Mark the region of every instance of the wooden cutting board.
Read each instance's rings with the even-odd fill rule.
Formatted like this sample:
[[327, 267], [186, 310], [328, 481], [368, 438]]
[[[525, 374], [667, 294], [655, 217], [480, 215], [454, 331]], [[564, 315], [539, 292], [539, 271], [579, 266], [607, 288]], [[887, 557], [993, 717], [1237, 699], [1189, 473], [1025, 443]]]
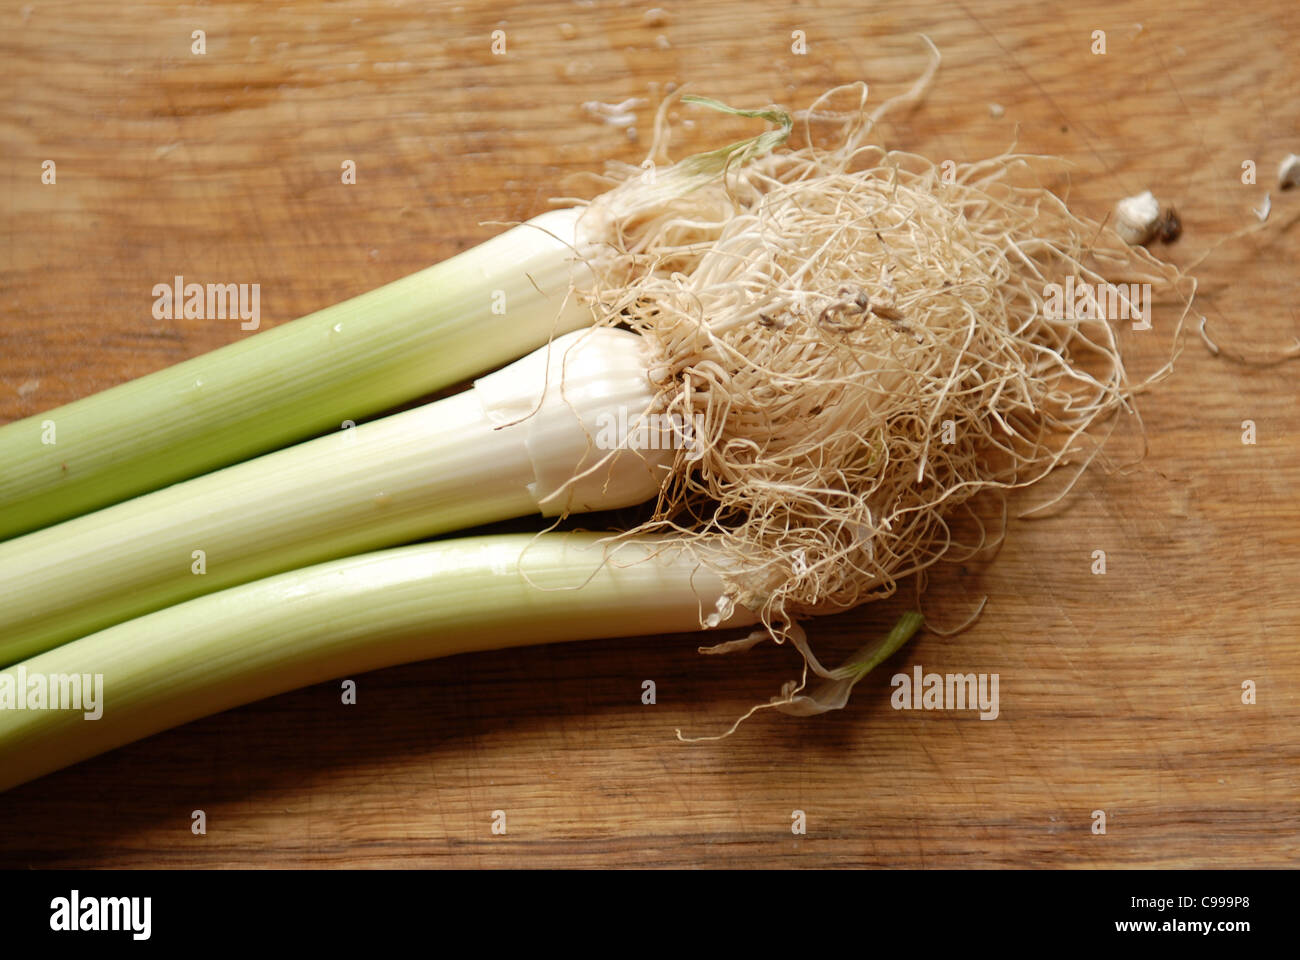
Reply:
[[[1150, 452], [1134, 470], [1087, 475], [1064, 511], [1044, 520], [1015, 520], [994, 562], [935, 568], [924, 604], [936, 624], [957, 624], [987, 595], [983, 617], [960, 637], [923, 636], [860, 685], [848, 710], [807, 720], [762, 713], [727, 741], [686, 745], [673, 733], [714, 734], [797, 672], [794, 651], [767, 646], [734, 658], [699, 658], [693, 636], [650, 637], [463, 656], [360, 676], [357, 705], [342, 706], [337, 682], [306, 689], [176, 729], [0, 796], [0, 866], [1277, 866], [1297, 863], [1300, 789], [1300, 451], [1297, 363], [1249, 364], [1213, 356], [1193, 333], [1168, 380], [1140, 401]], [[1300, 332], [1296, 262], [1300, 190], [1276, 190], [1277, 161], [1300, 148], [1300, 13], [1289, 3], [1130, 4], [884, 3], [590, 2], [253, 4], [9, 4], [1, 15], [4, 248], [0, 268], [0, 421], [28, 416], [242, 338], [237, 321], [153, 320], [151, 287], [172, 277], [260, 283], [265, 323], [279, 323], [419, 269], [545, 208], [548, 197], [592, 192], [583, 172], [644, 157], [654, 107], [671, 83], [742, 106], [805, 107], [828, 86], [863, 79], [877, 102], [906, 88], [925, 65], [922, 30], [942, 49], [944, 65], [924, 106], [883, 126], [887, 143], [938, 159], [972, 160], [1010, 148], [1068, 158], [1070, 173], [1054, 183], [1082, 214], [1102, 219], [1117, 199], [1149, 188], [1182, 213], [1184, 237], [1159, 253], [1196, 271], [1208, 334], [1246, 358], [1275, 358]], [[890, 709], [891, 674], [923, 670], [999, 674], [999, 715]], [[814, 642], [832, 660], [882, 630], [915, 596], [911, 582], [893, 600], [815, 625]], [[751, 132], [754, 124], [678, 109], [674, 157]], [[1170, 349], [1167, 326], [1132, 344], [1134, 374], [1153, 371]], [[635, 133], [595, 117], [582, 104], [637, 99]], [[1267, 196], [1273, 209], [1263, 229], [1235, 238]], [[1128, 426], [1115, 439], [1116, 460], [1141, 447]], [[657, 704], [640, 702], [645, 679], [657, 683]], [[41, 184], [43, 161], [56, 162], [57, 183]], [[190, 830], [194, 810], [206, 812], [206, 836]], [[356, 162], [356, 185], [340, 183], [346, 160]], [[1257, 184], [1242, 183], [1245, 162], [1257, 165]]]

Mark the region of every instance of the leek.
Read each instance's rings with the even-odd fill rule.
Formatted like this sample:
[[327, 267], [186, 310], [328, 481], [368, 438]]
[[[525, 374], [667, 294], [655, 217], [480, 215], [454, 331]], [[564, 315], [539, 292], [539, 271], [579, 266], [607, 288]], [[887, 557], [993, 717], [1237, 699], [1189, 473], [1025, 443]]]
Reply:
[[[204, 596], [71, 642], [0, 672], [0, 791], [190, 720], [296, 688], [383, 667], [464, 652], [570, 640], [698, 630], [725, 590], [719, 578], [678, 548], [651, 542], [627, 542], [606, 558], [598, 534], [499, 535], [412, 546], [326, 563]], [[62, 710], [42, 696], [43, 709], [31, 708], [31, 690], [41, 682], [70, 684], [75, 675], [78, 685], [102, 677], [98, 719], [88, 719], [86, 702]], [[754, 624], [753, 614], [737, 606], [719, 627]]]
[[676, 200], [784, 143], [792, 127], [789, 115], [779, 110], [741, 111], [701, 97], [682, 97], [728, 114], [763, 119], [779, 125], [754, 137], [681, 160], [645, 183], [639, 174], [583, 207], [549, 211], [450, 259], [368, 293], [82, 400], [0, 427], [0, 541], [357, 421], [500, 366], [529, 352], [555, 336], [591, 324], [596, 317], [584, 291], [593, 286], [597, 271], [608, 282], [632, 269], [622, 246], [659, 217], [673, 218]]
[[474, 388], [438, 402], [281, 450], [0, 544], [0, 667], [109, 625], [206, 593], [298, 567], [513, 517], [619, 508], [643, 502], [658, 493], [673, 456], [668, 437], [654, 437], [653, 449], [605, 451], [594, 445], [603, 424], [620, 419], [640, 422], [654, 399], [641, 338], [627, 331], [602, 327], [571, 333], [475, 383]]
[[[578, 209], [549, 212], [441, 263], [354, 298], [92, 396], [0, 428], [0, 539], [11, 537], [341, 426], [458, 382], [517, 358], [552, 337], [591, 323], [591, 309], [565, 294], [586, 268], [573, 260]], [[493, 313], [494, 304], [505, 303], [505, 313]]]

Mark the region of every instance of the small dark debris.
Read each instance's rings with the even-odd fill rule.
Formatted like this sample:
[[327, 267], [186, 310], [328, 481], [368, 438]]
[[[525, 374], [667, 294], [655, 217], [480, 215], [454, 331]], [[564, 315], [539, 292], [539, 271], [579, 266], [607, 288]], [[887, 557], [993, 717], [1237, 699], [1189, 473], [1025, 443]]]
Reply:
[[1181, 220], [1175, 208], [1171, 206], [1166, 209], [1163, 216], [1157, 225], [1157, 236], [1162, 243], [1169, 244], [1175, 242], [1181, 236], [1182, 228]]

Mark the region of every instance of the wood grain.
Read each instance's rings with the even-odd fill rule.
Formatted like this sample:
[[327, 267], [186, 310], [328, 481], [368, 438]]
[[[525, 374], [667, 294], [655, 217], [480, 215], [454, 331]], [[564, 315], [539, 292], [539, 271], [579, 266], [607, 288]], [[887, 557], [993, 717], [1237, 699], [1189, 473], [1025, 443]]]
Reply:
[[[1249, 366], [1214, 357], [1192, 336], [1171, 380], [1142, 399], [1150, 451], [1137, 470], [1088, 476], [1060, 515], [1012, 523], [1008, 543], [992, 564], [940, 567], [930, 581], [925, 608], [939, 623], [958, 623], [984, 594], [990, 602], [978, 625], [955, 639], [925, 635], [861, 686], [848, 710], [809, 721], [761, 715], [724, 743], [679, 744], [672, 730], [710, 734], [777, 690], [798, 666], [792, 650], [761, 648], [739, 658], [699, 658], [693, 637], [658, 637], [459, 657], [361, 676], [356, 707], [340, 706], [337, 683], [314, 687], [188, 725], [0, 796], [0, 866], [908, 866], [1283, 866], [1297, 863], [1300, 783], [1300, 527], [1297, 365]], [[1070, 204], [1099, 220], [1118, 197], [1150, 188], [1183, 214], [1184, 238], [1163, 252], [1182, 266], [1201, 258], [1199, 306], [1216, 341], [1257, 358], [1277, 353], [1298, 335], [1296, 254], [1300, 191], [1278, 192], [1271, 181], [1280, 157], [1300, 150], [1300, 12], [1289, 3], [1109, 4], [720, 2], [598, 3], [99, 4], [7, 4], [0, 14], [3, 258], [0, 262], [0, 421], [33, 414], [241, 338], [238, 321], [152, 320], [150, 288], [173, 277], [261, 283], [263, 318], [278, 323], [413, 271], [492, 235], [485, 222], [522, 218], [581, 188], [606, 159], [640, 162], [654, 105], [671, 82], [738, 105], [803, 107], [830, 85], [865, 78], [876, 100], [904, 90], [924, 65], [921, 30], [943, 50], [943, 69], [923, 108], [885, 125], [888, 143], [936, 158], [977, 159], [1008, 147], [1068, 158]], [[889, 675], [918, 663], [934, 671], [999, 673], [1001, 716], [891, 710]], [[898, 599], [817, 625], [818, 649], [847, 652], [904, 608], [911, 586]], [[641, 97], [639, 139], [590, 118], [581, 103]], [[716, 120], [676, 129], [675, 156], [753, 125]], [[1168, 330], [1130, 339], [1135, 373], [1155, 369], [1168, 349]], [[1232, 238], [1269, 191], [1273, 213], [1263, 231]], [[340, 185], [340, 163], [356, 160], [357, 185]], [[191, 835], [192, 810], [207, 812], [207, 836]], [[642, 680], [657, 681], [658, 704], [640, 703]], [[492, 835], [492, 810], [507, 811], [508, 834]], [[44, 159], [57, 161], [57, 185], [40, 184]], [[1090, 53], [1092, 31], [1107, 31], [1107, 55]], [[793, 810], [807, 812], [807, 836], [791, 835]], [[1107, 575], [1089, 572], [1095, 549], [1107, 551]], [[1244, 160], [1258, 163], [1258, 185], [1240, 182]], [[1258, 703], [1241, 704], [1241, 681], [1257, 683]], [[806, 32], [808, 54], [791, 53], [792, 30]], [[190, 54], [194, 29], [206, 31], [206, 55]], [[1106, 835], [1089, 830], [1096, 809], [1108, 812]], [[489, 51], [495, 29], [506, 31], [507, 54]], [[1245, 419], [1257, 423], [1258, 443], [1240, 442]], [[1136, 449], [1133, 431], [1117, 439], [1117, 455]]]

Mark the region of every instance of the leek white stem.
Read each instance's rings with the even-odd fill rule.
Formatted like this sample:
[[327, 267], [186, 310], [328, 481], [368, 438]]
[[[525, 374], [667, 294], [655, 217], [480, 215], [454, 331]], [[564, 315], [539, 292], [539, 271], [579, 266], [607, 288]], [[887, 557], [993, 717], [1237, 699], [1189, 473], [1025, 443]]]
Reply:
[[[296, 688], [383, 667], [463, 652], [559, 641], [700, 630], [703, 611], [713, 609], [724, 588], [719, 579], [676, 547], [635, 542], [622, 545], [607, 564], [597, 534], [520, 534], [454, 540], [397, 549], [323, 564], [201, 597], [69, 643], [0, 672], [0, 791], [190, 720]], [[24, 677], [103, 675], [101, 718], [87, 720], [82, 709], [17, 709], [19, 666]], [[738, 607], [723, 627], [754, 624], [753, 613]]]
[[0, 667], [101, 628], [199, 595], [305, 565], [516, 516], [610, 509], [641, 503], [657, 494], [674, 454], [662, 442], [660, 449], [605, 451], [593, 446], [601, 423], [611, 418], [637, 419], [654, 401], [641, 338], [624, 330], [597, 328], [569, 334], [476, 383], [472, 390], [435, 403], [257, 458], [0, 544]]

